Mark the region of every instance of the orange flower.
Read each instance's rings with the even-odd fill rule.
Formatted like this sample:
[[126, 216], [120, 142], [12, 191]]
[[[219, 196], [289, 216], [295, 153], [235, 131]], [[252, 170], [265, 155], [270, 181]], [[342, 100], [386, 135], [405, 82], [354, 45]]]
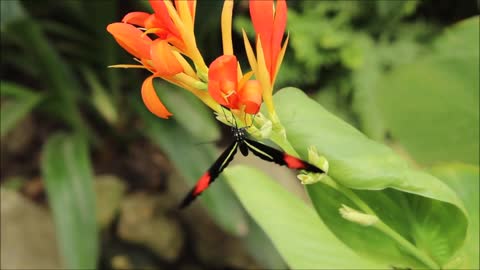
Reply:
[[124, 49], [137, 58], [141, 60], [144, 59], [150, 59], [150, 48], [152, 41], [148, 36], [144, 35], [142, 31], [133, 26], [129, 24], [121, 23], [112, 23], [107, 26], [107, 31], [114, 36], [115, 39]]
[[278, 122], [273, 102], [273, 86], [284, 56], [288, 42], [288, 36], [282, 47], [282, 40], [286, 25], [287, 8], [285, 0], [277, 0], [275, 7], [273, 0], [261, 0], [263, 1], [250, 0], [249, 4], [251, 19], [257, 34], [256, 45], [256, 55], [246, 35], [245, 31], [243, 31], [244, 43], [246, 49], [248, 60], [253, 71], [263, 90], [262, 96], [268, 111], [271, 119], [274, 123]]
[[192, 59], [199, 70], [200, 75], [206, 75], [207, 68], [195, 42], [194, 29], [194, 25], [196, 4], [196, 0], [176, 0], [173, 2], [170, 0], [149, 0], [154, 12], [153, 14], [142, 12], [131, 12], [124, 16], [122, 22], [139, 26], [146, 29], [145, 33], [154, 34], [159, 38], [167, 41], [185, 55]]
[[156, 92], [153, 83], [153, 79], [155, 78], [155, 74], [145, 79], [142, 85], [141, 92], [142, 99], [147, 109], [158, 117], [168, 119], [172, 115], [166, 108], [160, 100]]
[[159, 39], [153, 41], [146, 35], [142, 31], [131, 25], [126, 23], [113, 23], [107, 26], [107, 31], [111, 33], [120, 45], [139, 60], [142, 64], [141, 66], [121, 65], [116, 67], [136, 67], [145, 68], [151, 71], [153, 75], [147, 78], [143, 83], [141, 92], [143, 101], [149, 110], [156, 115], [162, 118], [168, 118], [171, 114], [162, 103], [158, 97], [153, 86], [153, 78], [158, 77], [166, 79], [170, 79], [177, 74], [182, 73], [184, 69], [178, 60], [175, 56], [171, 47], [167, 41]]
[[170, 46], [166, 40], [157, 39], [152, 43], [150, 51], [151, 59], [152, 59], [153, 73], [161, 77], [169, 77], [183, 72], [183, 68], [182, 66], [175, 56], [172, 51], [171, 44]]
[[266, 67], [270, 75], [270, 79], [272, 82], [277, 72], [277, 63], [281, 48], [282, 39], [286, 28], [287, 12], [287, 8], [285, 0], [277, 0], [276, 7], [274, 8], [273, 0], [264, 0], [260, 1], [252, 0], [249, 3], [250, 13], [253, 25], [259, 39], [260, 39], [264, 55]]
[[236, 57], [233, 55], [224, 55], [219, 57], [210, 64], [208, 76], [209, 80], [208, 86], [208, 90], [213, 99], [220, 104], [228, 108], [236, 110], [239, 109], [244, 111], [245, 113], [254, 114], [258, 112], [262, 101], [262, 93], [259, 82], [254, 80], [247, 81], [251, 74], [247, 74], [238, 81], [238, 63]]

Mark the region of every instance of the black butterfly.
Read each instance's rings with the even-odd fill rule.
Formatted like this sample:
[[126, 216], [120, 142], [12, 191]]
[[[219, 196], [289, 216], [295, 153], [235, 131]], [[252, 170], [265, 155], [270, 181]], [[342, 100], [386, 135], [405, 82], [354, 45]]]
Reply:
[[258, 142], [246, 138], [246, 127], [239, 128], [232, 126], [232, 130], [235, 140], [220, 156], [204, 175], [200, 178], [195, 186], [186, 196], [180, 205], [180, 209], [187, 206], [208, 187], [229, 164], [233, 159], [238, 149], [246, 157], [250, 151], [258, 157], [264, 160], [286, 166], [291, 169], [302, 170], [315, 173], [325, 173], [323, 170], [307, 162], [290, 155], [286, 153]]

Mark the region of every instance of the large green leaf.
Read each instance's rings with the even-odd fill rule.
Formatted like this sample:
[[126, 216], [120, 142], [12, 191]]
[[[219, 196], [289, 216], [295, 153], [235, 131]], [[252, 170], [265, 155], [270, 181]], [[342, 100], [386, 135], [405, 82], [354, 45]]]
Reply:
[[274, 246], [271, 240], [262, 228], [251, 218], [249, 218], [249, 230], [248, 234], [244, 239], [246, 245], [251, 255], [259, 264], [261, 266], [267, 269], [286, 269], [287, 265], [282, 257]]
[[480, 269], [479, 255], [480, 253], [479, 246], [480, 248], [479, 222], [480, 204], [479, 200], [480, 180], [480, 174], [479, 167], [475, 166], [458, 163], [438, 165], [430, 169], [432, 174], [440, 178], [454, 190], [455, 190], [464, 203], [469, 215], [469, 221], [470, 221], [467, 233], [467, 239], [463, 248], [458, 256], [456, 256], [448, 266], [452, 269]]
[[473, 164], [479, 164], [479, 65], [479, 16], [457, 24], [449, 29], [436, 40], [432, 49], [421, 57], [408, 64], [398, 66], [380, 80], [377, 90], [377, 102], [387, 127], [394, 138], [398, 140], [417, 161], [428, 164], [436, 162], [460, 161]]
[[229, 182], [242, 203], [249, 213], [267, 234], [291, 269], [387, 269], [387, 265], [376, 264], [358, 255], [335, 237], [318, 217], [313, 209], [262, 173], [252, 168], [241, 166], [236, 166], [225, 170]]
[[[372, 208], [383, 221], [404, 238], [415, 244], [418, 250], [429, 255], [439, 266], [447, 261], [464, 241], [467, 224], [467, 218], [461, 202], [453, 191], [445, 184], [429, 174], [409, 168], [408, 164], [387, 147], [371, 140], [346, 123], [328, 112], [296, 88], [287, 88], [274, 95], [278, 114], [287, 131], [288, 139], [304, 158], [308, 146], [315, 146], [328, 160], [330, 165], [329, 176], [348, 189], [362, 190], [355, 193]], [[321, 184], [314, 184], [307, 188], [316, 209], [327, 225], [345, 242], [366, 255], [401, 266], [425, 266], [416, 261], [379, 231], [356, 227], [339, 217], [338, 211], [342, 203], [355, 208], [354, 204], [341, 195]], [[449, 248], [439, 248], [437, 243], [447, 243]]]
[[49, 204], [52, 209], [58, 235], [59, 246], [63, 256], [65, 267], [69, 269], [96, 269], [98, 254], [98, 241], [95, 208], [95, 196], [93, 186], [93, 178], [87, 145], [84, 139], [80, 136], [57, 134], [49, 138], [43, 149], [41, 169], [46, 186]]
[[0, 97], [5, 100], [3, 101], [2, 106], [0, 110], [0, 137], [3, 137], [10, 129], [14, 127], [16, 123], [24, 117], [38, 104], [42, 97], [42, 95], [36, 93], [31, 89], [26, 88], [13, 83], [6, 82], [2, 81], [0, 84]]
[[[156, 117], [145, 108], [137, 102], [136, 107], [146, 125], [145, 134], [166, 153], [175, 166], [192, 187], [197, 181], [213, 163], [218, 154], [214, 146], [206, 144], [195, 136], [191, 135], [188, 130], [182, 127], [173, 117], [167, 121]], [[248, 229], [248, 224], [243, 210], [238, 201], [236, 201], [229, 187], [227, 186], [223, 177], [219, 177], [215, 182], [215, 187], [204, 193], [200, 198], [209, 213], [219, 225], [229, 232], [236, 235], [245, 235]], [[201, 121], [193, 124], [200, 124]]]

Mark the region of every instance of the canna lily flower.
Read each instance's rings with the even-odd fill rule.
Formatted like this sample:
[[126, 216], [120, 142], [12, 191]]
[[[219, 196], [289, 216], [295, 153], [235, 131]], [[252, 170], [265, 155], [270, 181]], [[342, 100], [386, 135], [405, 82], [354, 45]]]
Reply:
[[174, 76], [183, 72], [184, 68], [175, 55], [173, 50], [167, 41], [159, 39], [153, 41], [140, 30], [130, 24], [122, 23], [113, 23], [107, 26], [107, 31], [111, 33], [120, 45], [131, 54], [137, 58], [142, 65], [118, 65], [113, 67], [130, 67], [143, 68], [147, 69], [154, 74], [150, 76], [143, 83], [141, 92], [143, 101], [150, 111], [159, 117], [163, 118], [167, 118], [172, 115], [165, 107], [158, 97], [153, 86], [153, 78], [158, 77], [171, 80], [175, 80]]
[[224, 55], [219, 57], [210, 64], [208, 77], [209, 79], [208, 90], [213, 99], [220, 104], [228, 108], [235, 110], [240, 110], [249, 114], [255, 114], [259, 111], [262, 100], [261, 94], [261, 90], [259, 82], [255, 80], [248, 80], [252, 74], [248, 73], [244, 76], [238, 79], [238, 65], [237, 58], [233, 55]]
[[[155, 1], [151, 0], [150, 3], [154, 11], [153, 15], [145, 12], [133, 12], [126, 14], [122, 20], [122, 22], [136, 25], [145, 28], [148, 33], [156, 34], [159, 38], [167, 41], [179, 49], [180, 51], [185, 52], [186, 48], [180, 32], [172, 20], [170, 16], [165, 2], [156, 0]], [[193, 19], [195, 14], [195, 1], [188, 1], [189, 16]], [[180, 5], [176, 3], [177, 10]]]
[[205, 64], [202, 56], [197, 48], [194, 33], [194, 25], [196, 4], [196, 0], [175, 0], [173, 4], [171, 0], [149, 0], [154, 12], [153, 14], [142, 12], [131, 12], [124, 16], [122, 22], [139, 26], [146, 29], [145, 34], [154, 34], [159, 38], [168, 42], [185, 55], [192, 59], [198, 70], [200, 77], [205, 77], [207, 72], [207, 67]]
[[272, 96], [274, 82], [282, 62], [288, 42], [288, 37], [282, 47], [282, 40], [286, 25], [287, 13], [287, 6], [285, 0], [277, 0], [275, 6], [273, 0], [264, 0], [260, 1], [250, 0], [249, 5], [250, 13], [253, 25], [257, 35], [256, 44], [256, 57], [244, 31], [243, 33], [245, 45], [249, 62], [253, 70], [263, 89], [263, 97], [270, 115], [275, 118], [275, 113]]
[[123, 23], [113, 23], [107, 26], [107, 31], [112, 34], [115, 39], [119, 44], [123, 48], [138, 59], [150, 59], [150, 48], [153, 41], [140, 30], [131, 25]]

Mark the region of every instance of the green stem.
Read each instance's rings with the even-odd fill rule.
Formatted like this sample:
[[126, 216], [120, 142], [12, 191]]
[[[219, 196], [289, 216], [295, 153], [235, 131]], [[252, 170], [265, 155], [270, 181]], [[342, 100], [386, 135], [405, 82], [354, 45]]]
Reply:
[[426, 254], [420, 250], [410, 242], [402, 236], [387, 225], [380, 220], [373, 226], [375, 227], [390, 237], [394, 240], [411, 254], [427, 266], [432, 269], [440, 269], [441, 267]]
[[410, 242], [382, 221], [370, 207], [356, 194], [351, 190], [339, 184], [330, 178], [331, 179], [329, 185], [336, 189], [345, 195], [349, 199], [354, 203], [364, 212], [371, 215], [377, 216], [379, 220], [374, 226], [394, 240], [401, 246], [411, 254], [427, 266], [432, 269], [440, 269], [440, 266], [434, 261], [426, 254], [420, 250]]

